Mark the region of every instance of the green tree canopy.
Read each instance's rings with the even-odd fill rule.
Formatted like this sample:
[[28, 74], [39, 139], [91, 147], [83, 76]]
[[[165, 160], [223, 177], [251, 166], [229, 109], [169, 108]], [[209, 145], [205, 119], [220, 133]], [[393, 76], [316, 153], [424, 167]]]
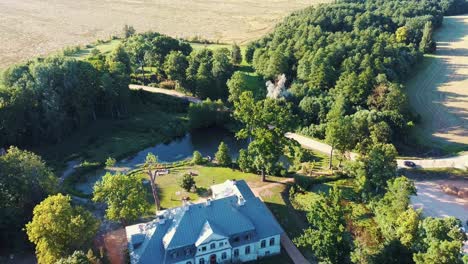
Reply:
[[322, 193], [319, 200], [312, 204], [311, 209], [307, 216], [310, 226], [296, 241], [300, 246], [310, 246], [315, 254], [319, 259], [333, 264], [350, 263], [350, 254], [352, 245], [351, 236], [346, 230], [345, 210], [341, 203], [341, 192], [336, 188], [332, 188], [328, 196]]
[[93, 197], [93, 201], [99, 202], [103, 202], [107, 204], [106, 215], [108, 219], [125, 223], [131, 222], [139, 218], [148, 210], [149, 206], [146, 200], [146, 193], [142, 183], [138, 177], [129, 175], [124, 175], [119, 173], [114, 175], [110, 173], [106, 173], [102, 180], [96, 183], [94, 187]]
[[[0, 242], [2, 246], [4, 241], [14, 241], [16, 236], [18, 236], [25, 223], [31, 219], [33, 207], [43, 200], [47, 195], [55, 192], [58, 187], [58, 183], [57, 179], [41, 158], [32, 152], [21, 150], [15, 147], [10, 147], [4, 156], [0, 156]], [[15, 243], [7, 243], [3, 246], [12, 245]]]
[[90, 245], [91, 240], [95, 235], [99, 227], [99, 221], [93, 217], [91, 213], [78, 206], [73, 207], [71, 204], [71, 197], [58, 194], [47, 198], [34, 208], [33, 217], [32, 221], [26, 225], [26, 231], [30, 241], [36, 245], [36, 254], [39, 264], [45, 264], [54, 263], [62, 258], [72, 254], [75, 250], [84, 248]]
[[230, 166], [232, 162], [232, 159], [229, 153], [229, 149], [227, 145], [222, 141], [219, 146], [218, 149], [218, 150], [215, 154], [215, 158], [218, 164], [225, 167]]

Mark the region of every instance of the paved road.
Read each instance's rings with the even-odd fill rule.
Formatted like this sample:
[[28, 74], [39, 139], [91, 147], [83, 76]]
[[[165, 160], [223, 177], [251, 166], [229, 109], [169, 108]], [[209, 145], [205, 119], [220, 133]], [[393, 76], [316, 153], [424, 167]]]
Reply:
[[[446, 158], [428, 159], [407, 159], [410, 161], [414, 162], [417, 168], [451, 168], [468, 169], [468, 153], [463, 155]], [[330, 146], [326, 144], [312, 139], [304, 136], [293, 133], [287, 133], [286, 137], [293, 139], [300, 143], [304, 147], [315, 150], [319, 151], [326, 154], [330, 154], [331, 148]], [[398, 167], [401, 168], [405, 167], [403, 159], [397, 159]], [[357, 157], [357, 154], [351, 152], [351, 159]]]
[[[418, 168], [451, 168], [468, 169], [468, 154], [464, 154], [464, 155], [446, 158], [429, 159], [425, 159], [409, 160], [414, 162]], [[329, 145], [295, 133], [287, 133], [286, 137], [293, 139], [300, 143], [303, 147], [315, 150], [326, 154], [330, 154], [331, 148]], [[161, 93], [185, 99], [191, 102], [198, 103], [202, 101], [195, 97], [189, 96], [177, 91], [151, 87], [138, 85], [130, 85], [130, 89], [136, 90], [141, 89], [151, 92], [157, 93]], [[406, 160], [397, 159], [398, 167], [402, 168], [405, 167], [403, 163]], [[353, 159], [357, 157], [357, 154], [351, 153], [351, 158]]]

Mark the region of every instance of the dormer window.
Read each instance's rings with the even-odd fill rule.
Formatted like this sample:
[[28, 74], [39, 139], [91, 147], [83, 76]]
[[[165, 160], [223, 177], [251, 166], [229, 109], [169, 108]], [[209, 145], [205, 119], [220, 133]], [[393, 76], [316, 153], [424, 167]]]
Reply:
[[189, 249], [185, 249], [185, 255], [187, 256], [191, 254], [191, 250]]
[[246, 241], [250, 240], [251, 237], [250, 234], [246, 234], [248, 235], [245, 235], [245, 240], [248, 240]]
[[239, 242], [240, 240], [241, 239], [237, 236], [235, 237], [234, 237], [233, 241], [235, 242]]

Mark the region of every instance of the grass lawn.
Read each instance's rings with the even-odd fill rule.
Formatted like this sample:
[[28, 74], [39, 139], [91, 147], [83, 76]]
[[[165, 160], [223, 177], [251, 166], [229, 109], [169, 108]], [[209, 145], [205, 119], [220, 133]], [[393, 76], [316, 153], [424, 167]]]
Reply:
[[[185, 166], [171, 169], [170, 174], [158, 177], [156, 181], [158, 185], [161, 203], [162, 208], [169, 208], [181, 206], [182, 202], [182, 197], [187, 196], [193, 202], [208, 196], [208, 190], [211, 185], [222, 183], [228, 180], [244, 180], [248, 182], [250, 186], [261, 187], [270, 182], [261, 182], [261, 176], [250, 173], [244, 173], [240, 171], [229, 168], [210, 166], [212, 165], [197, 165], [195, 166]], [[192, 193], [184, 191], [179, 185], [179, 181], [187, 172], [192, 172], [196, 174], [195, 178], [197, 189], [198, 187], [197, 193]], [[267, 180], [274, 181], [279, 181], [285, 178], [269, 176]], [[144, 174], [140, 173], [139, 175], [143, 178], [148, 177]], [[153, 203], [152, 197], [148, 200]], [[152, 207], [151, 212], [154, 211]]]
[[79, 51], [72, 55], [67, 57], [78, 59], [84, 59], [91, 55], [91, 51], [96, 48], [97, 49], [103, 54], [107, 54], [109, 53], [117, 47], [122, 41], [121, 39], [114, 39], [105, 42], [92, 44], [89, 44], [84, 47]]

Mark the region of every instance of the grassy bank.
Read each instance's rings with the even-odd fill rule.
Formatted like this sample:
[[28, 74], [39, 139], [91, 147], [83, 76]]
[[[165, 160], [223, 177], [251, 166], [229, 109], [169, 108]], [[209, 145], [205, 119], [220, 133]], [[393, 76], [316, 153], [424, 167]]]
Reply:
[[91, 162], [97, 162], [102, 164], [108, 157], [112, 157], [118, 160], [129, 156], [149, 146], [171, 140], [175, 137], [184, 135], [188, 129], [187, 111], [186, 113], [187, 103], [181, 100], [166, 95], [149, 93], [141, 91], [132, 92], [132, 100], [130, 112], [128, 115], [120, 119], [100, 119], [91, 124], [85, 129], [75, 131], [68, 137], [59, 143], [51, 145], [45, 145], [34, 148], [33, 151], [41, 155], [47, 162], [51, 166], [59, 173], [64, 167], [67, 161], [74, 160], [85, 160]]

